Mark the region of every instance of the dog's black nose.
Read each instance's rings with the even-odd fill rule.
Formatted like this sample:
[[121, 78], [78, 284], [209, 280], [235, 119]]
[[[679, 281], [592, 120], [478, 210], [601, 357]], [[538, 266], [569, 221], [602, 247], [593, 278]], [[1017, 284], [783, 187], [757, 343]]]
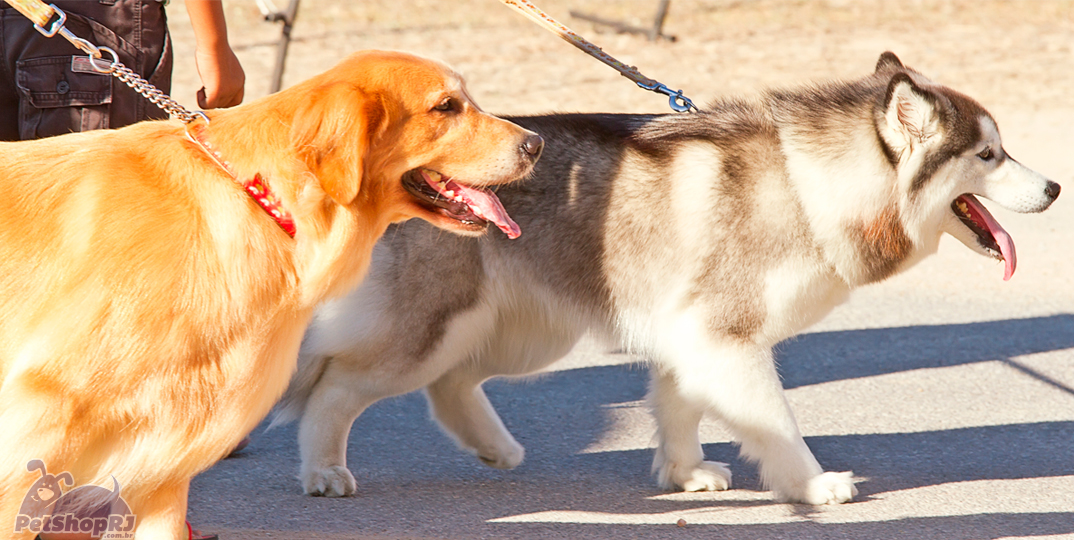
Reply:
[[1056, 199], [1059, 195], [1061, 190], [1061, 186], [1057, 183], [1048, 180], [1045, 192], [1052, 200]]
[[521, 146], [523, 152], [535, 160], [539, 157], [542, 151], [544, 143], [543, 138], [536, 134], [531, 134], [526, 136]]

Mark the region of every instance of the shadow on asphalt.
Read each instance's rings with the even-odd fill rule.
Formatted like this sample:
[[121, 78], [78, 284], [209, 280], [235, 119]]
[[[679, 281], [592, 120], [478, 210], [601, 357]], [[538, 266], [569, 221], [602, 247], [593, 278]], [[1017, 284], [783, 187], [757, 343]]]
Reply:
[[[834, 381], [880, 375], [919, 369], [955, 366], [984, 361], [1002, 361], [1010, 363], [1013, 357], [1044, 352], [1074, 348], [1074, 314], [1061, 314], [1052, 316], [973, 323], [824, 332], [805, 334], [787, 341], [776, 348], [785, 389]], [[1074, 389], [1036, 373], [1029, 374], [1074, 395]], [[1012, 364], [1025, 372], [1026, 367]]]
[[747, 525], [689, 525], [684, 529], [675, 530], [675, 525], [618, 525], [613, 528], [606, 525], [562, 524], [533, 525], [518, 524], [511, 528], [497, 526], [496, 531], [506, 537], [512, 534], [517, 538], [716, 538], [723, 540], [755, 539], [852, 538], [894, 540], [916, 540], [938, 538], [946, 540], [976, 540], [1015, 537], [1053, 536], [1074, 533], [1074, 513], [1000, 513], [954, 516], [909, 518], [889, 521], [851, 523], [831, 523], [805, 522]]
[[[867, 481], [857, 484], [861, 497], [892, 491], [964, 481], [1024, 479], [1074, 475], [1074, 459], [1071, 455], [1074, 444], [1074, 421], [1001, 425], [909, 433], [807, 437], [806, 441], [826, 470], [852, 470]], [[730, 444], [704, 444], [707, 459], [721, 461], [736, 459], [734, 467], [736, 487], [760, 490], [760, 483], [752, 466], [736, 461], [737, 448]]]
[[[525, 462], [513, 471], [492, 470], [456, 449], [428, 418], [424, 398], [416, 393], [384, 400], [369, 408], [354, 424], [348, 446], [348, 465], [359, 482], [359, 495], [344, 500], [304, 497], [295, 476], [299, 465], [295, 425], [255, 433], [253, 443], [239, 458], [226, 460], [196, 478], [191, 491], [191, 520], [223, 528], [350, 533], [411, 537], [575, 538], [684, 537], [681, 528], [665, 525], [591, 525], [572, 523], [488, 523], [496, 518], [565, 510], [642, 515], [707, 510], [774, 505], [768, 498], [741, 500], [674, 500], [662, 497], [649, 472], [651, 449], [581, 453], [611, 430], [611, 409], [639, 407], [646, 391], [647, 371], [638, 365], [613, 365], [554, 372], [523, 382], [491, 381], [484, 386], [508, 428], [528, 450]], [[851, 470], [869, 480], [859, 485], [862, 500], [885, 492], [974, 480], [1038, 478], [1074, 475], [1074, 422], [1064, 421], [976, 427], [926, 432], [812, 437], [806, 440], [827, 470]], [[1074, 315], [1061, 315], [1019, 320], [807, 334], [779, 347], [780, 369], [788, 388], [911, 370], [1011, 359], [1020, 355], [1074, 348]], [[810, 521], [756, 525], [689, 525], [687, 530], [717, 534], [721, 538], [811, 538], [853, 537], [894, 539], [929, 538], [963, 539], [1074, 534], [1074, 512], [921, 517], [889, 521], [835, 524]], [[732, 463], [736, 490], [761, 490], [755, 467], [739, 460], [733, 444], [707, 444], [704, 448], [707, 459]], [[804, 512], [797, 507], [787, 507], [790, 514]]]

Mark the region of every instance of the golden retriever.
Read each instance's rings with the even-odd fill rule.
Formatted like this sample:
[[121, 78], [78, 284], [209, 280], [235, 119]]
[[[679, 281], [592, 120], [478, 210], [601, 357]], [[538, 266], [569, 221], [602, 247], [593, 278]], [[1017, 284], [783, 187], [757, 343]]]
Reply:
[[[209, 113], [211, 122], [188, 128], [176, 121], [146, 122], [120, 129], [67, 135], [50, 139], [0, 144], [0, 455], [0, 528], [10, 530], [32, 485], [45, 474], [68, 472], [76, 485], [118, 486], [136, 521], [136, 538], [185, 538], [186, 499], [190, 478], [216, 462], [262, 419], [285, 388], [294, 369], [300, 341], [316, 304], [353, 288], [365, 273], [374, 243], [390, 223], [418, 216], [452, 232], [480, 235], [490, 221], [512, 237], [520, 233], [488, 188], [529, 174], [544, 144], [538, 135], [483, 112], [469, 96], [461, 78], [444, 64], [401, 53], [363, 50], [323, 74], [287, 90], [236, 108]], [[239, 183], [255, 176], [264, 180], [282, 211], [293, 221], [293, 237]], [[35, 531], [25, 526], [15, 537], [32, 537]]]

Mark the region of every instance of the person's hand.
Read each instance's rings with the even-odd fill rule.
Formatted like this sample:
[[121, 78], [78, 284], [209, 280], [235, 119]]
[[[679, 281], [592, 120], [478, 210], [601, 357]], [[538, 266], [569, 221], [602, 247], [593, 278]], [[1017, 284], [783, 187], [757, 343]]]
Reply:
[[230, 47], [225, 45], [214, 50], [197, 49], [195, 53], [195, 59], [197, 70], [203, 86], [197, 93], [197, 104], [203, 109], [209, 109], [229, 107], [240, 104], [244, 96], [245, 75], [238, 59]]
[[185, 3], [195, 37], [195, 61], [197, 70], [203, 86], [197, 93], [197, 100], [199, 107], [206, 109], [228, 107], [240, 104], [244, 95], [245, 74], [236, 56], [228, 43], [225, 17], [221, 0], [187, 0]]

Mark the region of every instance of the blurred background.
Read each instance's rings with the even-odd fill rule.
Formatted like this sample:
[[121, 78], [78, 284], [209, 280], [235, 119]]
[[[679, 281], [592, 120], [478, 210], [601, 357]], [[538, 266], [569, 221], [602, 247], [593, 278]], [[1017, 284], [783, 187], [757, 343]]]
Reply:
[[[540, 0], [537, 5], [617, 58], [673, 88], [683, 88], [695, 101], [706, 102], [717, 96], [744, 94], [771, 85], [785, 86], [807, 80], [854, 77], [868, 73], [881, 52], [891, 49], [907, 64], [994, 107], [1012, 106], [1034, 110], [1074, 107], [1074, 0], [672, 0], [662, 32], [677, 39], [651, 42], [643, 35], [626, 34], [570, 16], [572, 9], [642, 27], [651, 27], [659, 0]], [[288, 86], [329, 68], [349, 52], [369, 48], [405, 50], [446, 60], [466, 76], [475, 99], [490, 111], [513, 114], [549, 111], [666, 111], [664, 101], [640, 91], [616, 73], [494, 0], [301, 0], [283, 85]], [[268, 92], [281, 25], [264, 22], [255, 0], [226, 0], [230, 38], [248, 74], [247, 96], [254, 99]], [[181, 0], [174, 0], [168, 9], [176, 52], [175, 93], [183, 103], [192, 103], [197, 79], [191, 60], [193, 39]], [[277, 8], [285, 9], [289, 0], [274, 0]]]

